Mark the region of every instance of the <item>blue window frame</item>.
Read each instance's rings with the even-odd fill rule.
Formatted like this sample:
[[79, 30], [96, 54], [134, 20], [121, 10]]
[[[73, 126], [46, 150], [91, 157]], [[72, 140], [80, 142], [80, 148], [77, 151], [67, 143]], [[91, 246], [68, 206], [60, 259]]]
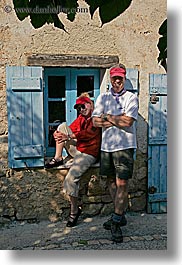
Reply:
[[54, 155], [55, 151], [55, 143], [52, 135], [59, 123], [66, 122], [69, 124], [77, 117], [77, 113], [74, 108], [74, 105], [77, 97], [83, 92], [88, 92], [94, 102], [97, 97], [99, 93], [99, 69], [95, 69], [59, 68], [44, 68], [44, 77], [45, 85], [44, 98], [45, 132], [45, 138], [46, 156], [50, 157]]

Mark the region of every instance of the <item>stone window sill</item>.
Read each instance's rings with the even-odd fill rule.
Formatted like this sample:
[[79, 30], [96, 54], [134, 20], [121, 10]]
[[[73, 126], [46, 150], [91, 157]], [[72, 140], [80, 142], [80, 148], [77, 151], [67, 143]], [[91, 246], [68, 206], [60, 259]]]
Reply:
[[[73, 162], [73, 161], [72, 157], [70, 160], [70, 158], [66, 159], [68, 158], [63, 159], [65, 160], [65, 163], [62, 165], [57, 167], [51, 168], [54, 169], [60, 169], [61, 170], [68, 169], [72, 166]], [[97, 162], [93, 164], [90, 168], [99, 168], [100, 166], [100, 162]]]

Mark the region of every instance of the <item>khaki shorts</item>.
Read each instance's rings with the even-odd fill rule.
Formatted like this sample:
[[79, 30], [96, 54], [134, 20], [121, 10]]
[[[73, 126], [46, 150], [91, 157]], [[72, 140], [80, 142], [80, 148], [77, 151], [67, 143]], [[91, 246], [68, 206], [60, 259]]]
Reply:
[[[88, 154], [82, 153], [76, 149], [76, 141], [72, 139], [73, 140], [67, 141], [65, 143], [65, 148], [69, 154], [73, 157], [73, 163], [69, 170], [69, 171], [65, 178], [63, 186], [63, 192], [67, 193], [69, 195], [74, 197], [78, 197], [80, 180], [82, 175], [86, 172], [89, 167], [96, 162], [96, 158], [93, 156]], [[58, 130], [66, 134], [72, 134], [72, 132], [70, 128], [69, 128], [65, 122], [58, 127]]]
[[133, 172], [133, 168], [134, 158], [133, 160], [134, 149], [125, 149], [127, 150], [122, 150], [114, 152], [107, 152], [101, 151], [101, 159], [100, 174], [108, 176], [110, 178], [115, 178], [124, 179], [126, 180], [132, 177]]

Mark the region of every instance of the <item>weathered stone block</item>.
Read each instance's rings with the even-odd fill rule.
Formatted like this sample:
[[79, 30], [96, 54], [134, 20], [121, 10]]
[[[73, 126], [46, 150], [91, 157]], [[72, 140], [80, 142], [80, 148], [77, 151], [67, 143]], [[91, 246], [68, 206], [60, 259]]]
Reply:
[[103, 204], [99, 203], [97, 204], [85, 204], [83, 210], [84, 208], [84, 214], [85, 214], [89, 216], [91, 216], [96, 215], [100, 213], [103, 206]]
[[135, 195], [133, 194], [129, 201], [130, 202], [129, 205], [129, 210], [132, 211], [141, 211], [146, 209], [146, 194], [144, 193], [139, 194], [141, 195], [137, 194], [139, 195], [135, 197]]

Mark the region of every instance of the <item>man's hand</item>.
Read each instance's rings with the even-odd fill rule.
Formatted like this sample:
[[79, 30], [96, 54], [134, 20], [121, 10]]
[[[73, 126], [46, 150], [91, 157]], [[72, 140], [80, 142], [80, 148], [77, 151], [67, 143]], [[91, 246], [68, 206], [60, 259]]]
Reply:
[[127, 117], [125, 113], [124, 113], [120, 115], [113, 115], [107, 114], [107, 119], [110, 123], [119, 128], [129, 127], [132, 126], [133, 122], [135, 121], [134, 118], [128, 116]]
[[101, 127], [108, 128], [113, 126], [113, 124], [111, 122], [104, 120], [102, 116], [100, 117], [93, 117], [92, 120], [93, 118], [93, 123], [95, 127]]
[[119, 128], [123, 128], [132, 126], [134, 119], [131, 117], [126, 116], [126, 114], [124, 113], [120, 115], [102, 114], [101, 117], [93, 117], [93, 123], [95, 127], [101, 127], [108, 128], [114, 126], [115, 126]]

